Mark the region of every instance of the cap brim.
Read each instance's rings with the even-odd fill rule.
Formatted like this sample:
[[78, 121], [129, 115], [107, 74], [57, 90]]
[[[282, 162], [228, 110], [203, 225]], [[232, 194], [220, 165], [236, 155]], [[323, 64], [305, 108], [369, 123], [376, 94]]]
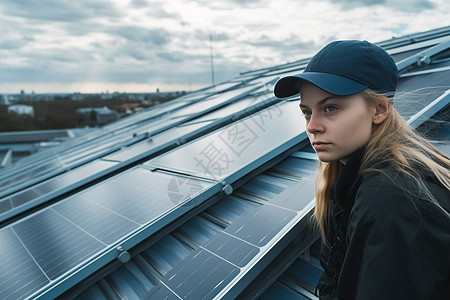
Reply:
[[276, 84], [274, 90], [275, 97], [282, 98], [288, 97], [299, 94], [299, 83], [302, 81], [306, 81], [331, 94], [342, 96], [355, 94], [362, 91], [368, 87], [368, 86], [342, 76], [328, 73], [310, 72], [302, 73], [298, 75], [285, 77], [279, 80]]

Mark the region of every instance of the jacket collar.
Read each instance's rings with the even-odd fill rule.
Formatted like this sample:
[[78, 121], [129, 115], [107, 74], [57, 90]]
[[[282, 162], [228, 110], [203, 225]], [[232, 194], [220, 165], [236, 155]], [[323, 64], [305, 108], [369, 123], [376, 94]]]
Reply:
[[363, 147], [354, 152], [349, 158], [346, 164], [343, 168], [334, 186], [333, 191], [333, 200], [339, 204], [344, 208], [347, 213], [349, 213], [354, 203], [355, 197], [360, 184], [360, 180], [359, 173], [360, 170], [362, 157], [364, 153], [365, 148]]

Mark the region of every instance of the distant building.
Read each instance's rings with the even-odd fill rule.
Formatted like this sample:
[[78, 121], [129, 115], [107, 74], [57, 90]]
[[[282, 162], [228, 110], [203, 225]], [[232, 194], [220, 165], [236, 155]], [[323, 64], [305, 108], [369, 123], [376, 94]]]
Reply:
[[121, 111], [126, 113], [127, 114], [132, 114], [134, 112], [138, 111], [140, 107], [140, 104], [138, 103], [125, 103], [121, 105], [120, 104]]
[[118, 119], [122, 116], [121, 115], [115, 111], [108, 108], [108, 107], [104, 106], [103, 108], [94, 107], [92, 108], [81, 108], [76, 110], [77, 114], [82, 116], [87, 123], [96, 124], [104, 124], [109, 123]]
[[0, 104], [8, 105], [10, 102], [9, 103], [9, 99], [8, 95], [0, 95]]
[[27, 115], [34, 116], [34, 109], [32, 106], [20, 104], [15, 104], [17, 105], [12, 105], [8, 106], [8, 113], [15, 113], [21, 115], [25, 114]]

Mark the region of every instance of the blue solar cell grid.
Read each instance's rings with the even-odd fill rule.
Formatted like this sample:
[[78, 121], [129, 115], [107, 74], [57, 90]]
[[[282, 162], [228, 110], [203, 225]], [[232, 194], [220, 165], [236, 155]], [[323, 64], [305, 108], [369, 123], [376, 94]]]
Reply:
[[300, 113], [297, 102], [284, 102], [257, 113], [241, 121], [234, 123], [211, 134], [168, 153], [151, 160], [146, 164], [164, 169], [180, 171], [186, 173], [217, 180], [224, 178], [237, 171], [246, 164], [267, 153], [269, 149], [276, 148], [286, 142], [305, 133], [304, 122], [299, 121]]
[[[71, 272], [110, 251], [116, 252], [113, 246], [136, 232], [143, 232], [143, 228], [153, 222], [171, 222], [177, 215], [171, 216], [176, 209], [183, 207], [183, 212], [197, 204], [189, 202], [216, 183], [172, 174], [151, 171], [145, 168], [137, 167], [81, 192], [6, 227], [0, 231], [0, 243], [6, 251], [0, 252], [1, 260], [9, 263], [0, 265], [1, 274], [16, 274], [17, 270], [13, 266], [23, 266], [34, 279], [33, 284], [24, 284], [21, 278], [12, 288], [0, 283], [0, 294], [2, 299], [19, 299], [35, 292], [40, 287], [50, 284], [49, 280], [58, 280], [67, 276]], [[134, 243], [141, 242], [137, 239]], [[142, 235], [142, 239], [148, 236]]]

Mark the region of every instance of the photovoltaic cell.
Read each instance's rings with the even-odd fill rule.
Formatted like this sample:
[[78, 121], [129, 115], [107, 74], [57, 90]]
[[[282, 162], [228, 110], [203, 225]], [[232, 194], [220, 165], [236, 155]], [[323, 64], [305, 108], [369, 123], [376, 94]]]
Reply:
[[171, 128], [171, 129], [154, 136], [153, 139], [155, 146], [158, 145], [158, 146], [171, 141], [176, 141], [180, 138], [183, 138], [188, 133], [192, 133], [212, 123], [212, 121], [208, 121], [206, 122], [197, 123], [186, 125], [182, 125]]
[[61, 164], [57, 159], [53, 160], [48, 163], [38, 167], [35, 169], [33, 171], [32, 175], [34, 176], [38, 176], [42, 174], [42, 173], [49, 172], [53, 170], [61, 168]]
[[102, 207], [88, 200], [78, 196], [76, 196], [67, 201], [57, 204], [54, 208], [54, 210], [78, 226], [104, 243], [110, 245], [140, 226], [137, 223], [133, 222]]
[[209, 135], [152, 160], [145, 164], [166, 169], [181, 171], [190, 174], [194, 174], [216, 180], [223, 178], [234, 173], [248, 163], [265, 154], [271, 149], [281, 145], [305, 132], [305, 125], [301, 118], [297, 102], [286, 102], [268, 108], [255, 114], [248, 118], [232, 124]]
[[115, 152], [103, 158], [105, 159], [119, 161], [125, 161], [129, 159], [133, 158], [141, 154], [149, 151], [153, 148], [156, 147], [155, 143], [151, 140], [146, 140], [140, 142], [136, 144], [123, 149], [117, 152]]
[[105, 206], [114, 211], [140, 224], [144, 224], [147, 221], [159, 214], [157, 213], [173, 206], [169, 203], [165, 203], [156, 197], [152, 198], [150, 192], [135, 189], [128, 191], [126, 190], [127, 186], [123, 183], [111, 181], [93, 189], [82, 196], [100, 205]]
[[[68, 198], [34, 214], [24, 219], [11, 224], [0, 232], [0, 242], [3, 248], [13, 249], [20, 245], [28, 255], [30, 261], [35, 262], [36, 267], [47, 280], [38, 287], [51, 284], [51, 280], [57, 280], [86, 263], [96, 258], [103, 250], [108, 251], [108, 245], [112, 245], [122, 239], [128, 237], [142, 225], [155, 220], [161, 220], [181, 204], [186, 208], [191, 204], [185, 203], [215, 183], [166, 173], [154, 172], [144, 168], [136, 167]], [[12, 257], [14, 265], [19, 265], [28, 258], [19, 256], [20, 251], [11, 256], [9, 250], [1, 253], [0, 258], [7, 259], [1, 255], [8, 255]], [[15, 291], [7, 290], [5, 286], [5, 298], [11, 297], [20, 298]], [[22, 294], [36, 292], [35, 288], [26, 289]], [[16, 235], [8, 234], [14, 232], [17, 236], [15, 240], [10, 238]], [[16, 271], [7, 269], [4, 273]]]
[[0, 202], [0, 214], [5, 212], [11, 209], [12, 207], [11, 203], [9, 199], [5, 199]]
[[209, 222], [202, 218], [193, 218], [187, 222], [182, 226], [179, 229], [183, 232], [188, 235], [190, 239], [195, 241], [198, 244], [202, 245], [206, 243], [211, 239], [219, 232], [221, 228], [213, 223]]
[[240, 272], [238, 268], [214, 255], [202, 249], [197, 249], [176, 268], [167, 273], [161, 281], [183, 299], [189, 300], [206, 299], [211, 299], [229, 283]]
[[107, 161], [97, 160], [80, 167], [72, 170], [42, 184], [39, 185], [34, 189], [38, 192], [43, 194], [60, 189], [67, 186], [75, 183], [83, 179], [89, 178], [91, 176], [97, 173], [99, 173], [117, 164], [118, 163]]
[[157, 265], [167, 272], [169, 271], [176, 265], [190, 254], [191, 250], [185, 245], [171, 235], [167, 235], [145, 252], [147, 254], [154, 260]]
[[230, 223], [237, 219], [240, 216], [251, 207], [258, 206], [254, 203], [249, 201], [244, 201], [232, 195], [230, 196], [226, 196], [223, 201], [220, 201], [208, 209], [210, 211], [224, 218]]
[[293, 157], [289, 157], [271, 169], [281, 173], [287, 174], [289, 175], [293, 175], [310, 176], [315, 169], [316, 169], [318, 164], [317, 161], [297, 158]]
[[252, 208], [226, 228], [224, 232], [237, 237], [259, 247], [265, 246], [283, 228], [296, 216], [296, 213], [275, 206], [263, 205], [265, 206]]
[[17, 207], [22, 205], [37, 197], [41, 196], [42, 194], [33, 189], [30, 189], [13, 196], [10, 198], [12, 202], [14, 207]]
[[12, 300], [23, 299], [30, 295], [44, 286], [49, 283], [49, 279], [45, 275], [23, 246], [11, 228], [7, 228], [0, 231], [0, 244], [2, 248], [0, 252], [0, 298], [6, 300]]
[[289, 189], [284, 192], [278, 197], [274, 198], [271, 203], [279, 206], [285, 208], [290, 209], [296, 211], [300, 211], [308, 205], [315, 197], [315, 185], [312, 176], [308, 179], [302, 179], [293, 187]]
[[105, 247], [105, 245], [76, 226], [53, 210], [49, 209], [36, 214], [32, 217], [12, 226], [18, 236], [35, 260], [44, 271], [50, 279], [54, 280], [71, 269], [92, 256], [92, 255]]
[[243, 189], [250, 192], [255, 193], [267, 199], [272, 199], [283, 191], [288, 187], [296, 183], [293, 181], [263, 174], [253, 178], [249, 181], [247, 183]]
[[[88, 199], [121, 215], [139, 224], [144, 224], [159, 216], [174, 207], [179, 203], [185, 200], [194, 193], [198, 192], [203, 187], [199, 182], [192, 180], [188, 182], [177, 181], [177, 177], [163, 176], [162, 179], [159, 175], [143, 169], [135, 169], [89, 190], [82, 194], [82, 197]], [[190, 185], [195, 190], [182, 190], [186, 186], [188, 189]], [[171, 180], [174, 182], [173, 187], [170, 186]]]
[[104, 161], [95, 161], [81, 167], [60, 175], [50, 179], [32, 188], [24, 190], [11, 196], [10, 199], [13, 207], [8, 207], [6, 202], [0, 203], [0, 214], [8, 211], [13, 208], [19, 207], [49, 193], [64, 189], [73, 184], [77, 183], [81, 180], [85, 180], [91, 176], [101, 172], [117, 164], [116, 162]]
[[259, 248], [256, 247], [248, 243], [246, 243], [229, 235], [222, 233], [220, 233], [207, 244], [205, 248], [218, 255], [228, 261], [242, 268], [248, 264], [259, 252]]
[[267, 96], [261, 96], [257, 97], [247, 97], [238, 101], [234, 102], [214, 111], [207, 114], [201, 117], [195, 119], [191, 122], [199, 122], [207, 120], [219, 119], [233, 115], [240, 111], [241, 111], [258, 103], [267, 99]]

